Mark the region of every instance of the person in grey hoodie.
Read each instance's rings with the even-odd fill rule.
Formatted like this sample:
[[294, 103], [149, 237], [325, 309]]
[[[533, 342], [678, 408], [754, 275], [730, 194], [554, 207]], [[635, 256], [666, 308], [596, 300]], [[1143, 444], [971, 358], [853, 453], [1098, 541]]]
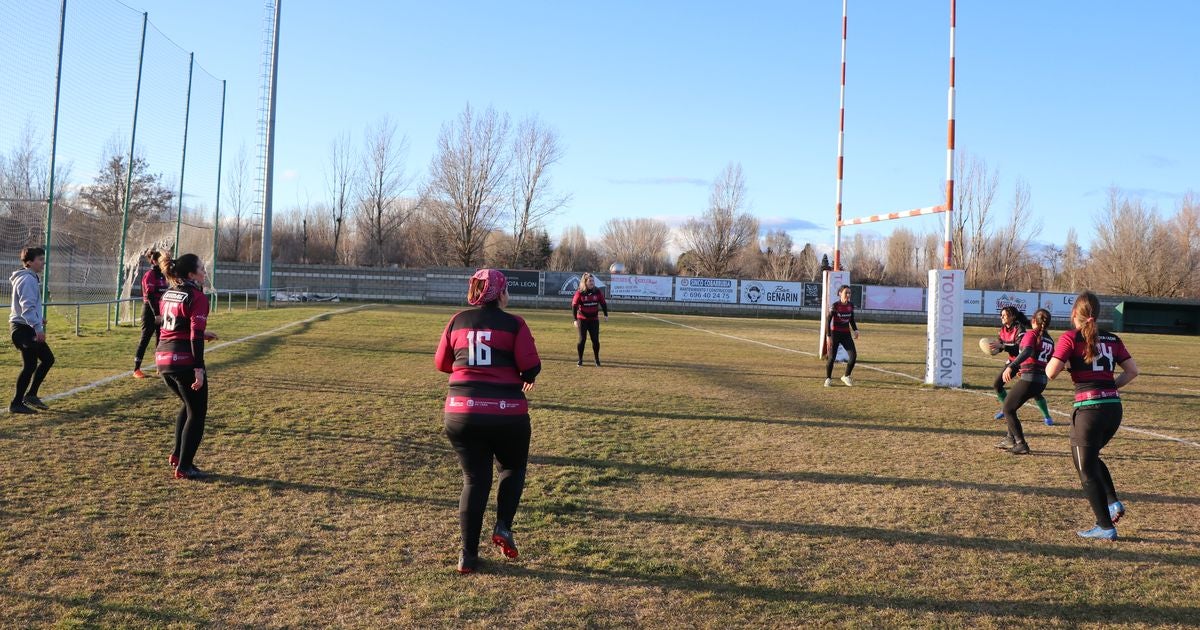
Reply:
[[42, 315], [41, 288], [38, 274], [43, 271], [45, 264], [45, 251], [41, 248], [24, 248], [20, 256], [23, 268], [14, 272], [10, 278], [12, 289], [11, 313], [9, 318], [12, 343], [22, 353], [23, 367], [17, 380], [16, 394], [9, 406], [10, 413], [37, 413], [32, 407], [44, 410], [49, 409], [38, 397], [39, 388], [55, 359], [46, 341], [44, 321]]

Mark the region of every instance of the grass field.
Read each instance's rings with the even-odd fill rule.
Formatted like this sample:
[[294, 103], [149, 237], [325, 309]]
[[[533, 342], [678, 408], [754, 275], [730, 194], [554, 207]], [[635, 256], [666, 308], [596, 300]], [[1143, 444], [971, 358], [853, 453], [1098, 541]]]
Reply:
[[[0, 416], [0, 626], [289, 627], [299, 626], [412, 627], [929, 627], [1200, 627], [1200, 339], [1146, 335], [1123, 336], [1143, 372], [1126, 393], [1126, 423], [1105, 454], [1128, 511], [1116, 543], [1083, 542], [1073, 532], [1093, 524], [1068, 455], [1066, 415], [1047, 428], [1031, 406], [1023, 416], [1033, 455], [1017, 458], [992, 448], [1003, 431], [987, 388], [1001, 364], [973, 347], [983, 328], [966, 331], [968, 388], [936, 391], [918, 384], [923, 371], [924, 327], [864, 324], [855, 387], [822, 388], [823, 366], [813, 356], [816, 322], [616, 314], [603, 329], [605, 368], [574, 366], [574, 332], [564, 312], [525, 311], [545, 366], [532, 397], [534, 433], [527, 490], [515, 524], [522, 558], [510, 562], [489, 548], [482, 574], [456, 575], [458, 466], [440, 427], [446, 376], [432, 370], [432, 350], [452, 308], [368, 307], [321, 317], [330, 305], [217, 314], [209, 324], [225, 341], [314, 319], [211, 352], [212, 399], [208, 430], [196, 463], [218, 475], [209, 483], [173, 482], [166, 463], [175, 404], [160, 381], [124, 379], [55, 401], [53, 411], [33, 417]], [[42, 397], [128, 370], [137, 331], [128, 328], [83, 336], [51, 335], [58, 361]], [[11, 391], [19, 357], [9, 348], [0, 364], [0, 391]], [[1061, 379], [1046, 393], [1053, 409], [1069, 410], [1069, 380]]]

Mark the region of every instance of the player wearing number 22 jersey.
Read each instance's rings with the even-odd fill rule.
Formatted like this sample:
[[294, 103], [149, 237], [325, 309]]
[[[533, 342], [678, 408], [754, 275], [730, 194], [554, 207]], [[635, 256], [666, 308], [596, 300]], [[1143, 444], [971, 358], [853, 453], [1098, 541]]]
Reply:
[[459, 515], [462, 543], [458, 568], [459, 573], [473, 573], [479, 565], [478, 549], [483, 517], [492, 481], [493, 458], [499, 465], [499, 486], [497, 494], [497, 520], [491, 540], [510, 558], [518, 557], [512, 528], [525, 480], [531, 429], [526, 391], [530, 391], [541, 368], [533, 337], [524, 319], [504, 311], [508, 298], [506, 277], [497, 270], [482, 269], [471, 277], [467, 297], [470, 304], [478, 307], [454, 314], [442, 335], [434, 360], [437, 369], [450, 374], [449, 389], [444, 406], [445, 432], [457, 455], [463, 474], [463, 488], [460, 496]]

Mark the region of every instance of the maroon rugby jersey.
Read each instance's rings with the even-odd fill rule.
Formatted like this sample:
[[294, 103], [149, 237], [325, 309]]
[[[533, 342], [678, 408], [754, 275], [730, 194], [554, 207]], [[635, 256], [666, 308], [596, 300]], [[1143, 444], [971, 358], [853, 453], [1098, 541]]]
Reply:
[[528, 415], [528, 406], [521, 386], [526, 382], [532, 383], [540, 370], [540, 361], [531, 332], [522, 318], [502, 310], [493, 302], [482, 307], [461, 312], [452, 317], [441, 338], [434, 360], [436, 369], [450, 374], [449, 389], [443, 408], [449, 419], [468, 420], [472, 422], [496, 424], [513, 421], [516, 417]]
[[831, 306], [828, 317], [831, 332], [849, 333], [852, 329], [857, 332], [857, 327], [854, 317], [854, 305], [850, 302], [845, 303], [838, 301]]
[[1019, 345], [1022, 338], [1026, 331], [1024, 327], [1019, 323], [1015, 323], [1009, 327], [1002, 326], [999, 330], [997, 337], [1004, 351], [1008, 352], [1010, 359], [1016, 357], [1020, 351]]
[[160, 303], [162, 296], [168, 289], [168, 282], [158, 267], [151, 267], [144, 275], [141, 281], [142, 295], [143, 301], [150, 306], [155, 316], [161, 316]]
[[1046, 366], [1054, 351], [1054, 341], [1049, 334], [1039, 335], [1037, 331], [1029, 330], [1024, 333], [1019, 344], [1023, 353], [1026, 348], [1031, 348], [1031, 354], [1019, 364], [1019, 374], [1031, 374], [1044, 375]]
[[574, 295], [572, 302], [572, 309], [577, 319], [584, 320], [593, 320], [598, 319], [599, 313], [602, 309], [605, 316], [608, 316], [606, 301], [602, 291], [598, 289], [595, 288], [584, 291], [577, 291]]
[[1090, 362], [1085, 361], [1086, 344], [1082, 332], [1075, 329], [1061, 335], [1053, 351], [1053, 357], [1065, 363], [1075, 386], [1075, 407], [1086, 406], [1094, 404], [1120, 402], [1119, 392], [1116, 388], [1114, 370], [1117, 365], [1131, 358], [1122, 341], [1113, 333], [1105, 331], [1098, 331], [1097, 342], [1098, 353], [1094, 361]]
[[204, 337], [209, 309], [209, 300], [197, 284], [189, 281], [176, 288], [164, 292], [161, 302], [161, 314], [163, 321], [160, 331], [160, 337], [155, 356], [156, 363], [159, 373], [183, 372], [204, 367]]

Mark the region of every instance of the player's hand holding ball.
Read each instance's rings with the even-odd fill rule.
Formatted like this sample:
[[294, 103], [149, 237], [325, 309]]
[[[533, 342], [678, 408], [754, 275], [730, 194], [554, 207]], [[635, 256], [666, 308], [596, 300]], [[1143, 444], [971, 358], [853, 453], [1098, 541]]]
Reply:
[[993, 356], [999, 353], [1000, 349], [999, 345], [993, 340], [985, 337], [979, 340], [979, 348], [985, 353]]

